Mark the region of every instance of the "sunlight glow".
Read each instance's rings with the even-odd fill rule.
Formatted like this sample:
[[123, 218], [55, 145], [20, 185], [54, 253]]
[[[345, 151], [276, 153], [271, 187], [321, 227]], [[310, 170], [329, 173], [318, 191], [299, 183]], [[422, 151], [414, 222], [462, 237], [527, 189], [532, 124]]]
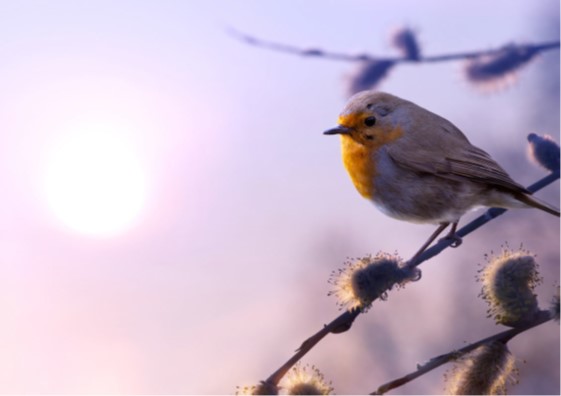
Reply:
[[131, 142], [127, 140], [118, 125], [91, 123], [74, 128], [52, 148], [50, 160], [47, 165], [45, 183], [48, 202], [55, 215], [67, 226], [81, 233], [97, 236], [113, 236], [122, 232], [132, 226], [144, 205], [146, 194], [146, 184], [145, 175]]

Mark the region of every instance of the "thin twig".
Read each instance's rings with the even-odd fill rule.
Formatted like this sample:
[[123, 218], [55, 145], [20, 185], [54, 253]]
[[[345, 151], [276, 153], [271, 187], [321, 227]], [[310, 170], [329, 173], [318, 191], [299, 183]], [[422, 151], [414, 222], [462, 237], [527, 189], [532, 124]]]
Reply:
[[302, 344], [291, 358], [270, 376], [266, 381], [267, 382], [277, 385], [278, 383], [291, 367], [313, 348], [317, 343], [330, 333], [336, 334], [344, 332], [349, 329], [356, 318], [362, 312], [358, 309], [353, 309], [355, 310], [346, 311], [331, 322], [323, 327], [322, 329], [302, 343]]
[[535, 320], [525, 325], [518, 328], [513, 328], [483, 339], [468, 345], [463, 348], [430, 359], [427, 363], [418, 366], [417, 370], [399, 378], [382, 385], [375, 391], [369, 395], [381, 395], [391, 390], [403, 385], [436, 368], [451, 361], [453, 361], [483, 345], [496, 341], [506, 342], [517, 335], [532, 328], [542, 324], [552, 319], [551, 314], [547, 311], [540, 311]]
[[[232, 37], [251, 45], [275, 51], [287, 53], [294, 55], [308, 57], [317, 57], [331, 60], [357, 62], [371, 62], [375, 61], [399, 63], [402, 62], [435, 62], [450, 61], [462, 59], [469, 59], [487, 55], [491, 55], [504, 50], [505, 47], [500, 47], [496, 49], [429, 56], [416, 58], [375, 56], [368, 54], [356, 54], [354, 55], [343, 53], [328, 51], [316, 48], [301, 48], [297, 46], [260, 39], [242, 32], [233, 28], [228, 28], [227, 31]], [[527, 44], [517, 45], [517, 47], [531, 51], [545, 51], [561, 47], [559, 41], [536, 44]]]
[[[559, 41], [554, 42], [536, 44], [512, 44], [488, 50], [467, 52], [454, 54], [430, 56], [421, 58], [420, 62], [433, 62], [450, 61], [462, 59], [470, 59], [488, 55], [492, 55], [503, 50], [511, 45], [532, 52], [536, 52], [545, 51], [558, 48], [561, 46]], [[403, 59], [405, 62], [407, 59]]]

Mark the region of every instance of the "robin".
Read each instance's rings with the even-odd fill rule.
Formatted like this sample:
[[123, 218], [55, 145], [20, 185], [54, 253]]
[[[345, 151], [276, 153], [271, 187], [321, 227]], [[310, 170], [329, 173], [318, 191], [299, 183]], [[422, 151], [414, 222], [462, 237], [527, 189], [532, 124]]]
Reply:
[[474, 208], [481, 206], [508, 208], [523, 208], [534, 207], [559, 217], [559, 210], [533, 197], [529, 191], [515, 181], [483, 150], [471, 144], [464, 134], [449, 121], [411, 102], [384, 92], [364, 91], [351, 96], [339, 117], [337, 127], [324, 131], [326, 135], [340, 134], [343, 162], [355, 187], [362, 196], [372, 201], [385, 214], [397, 219], [411, 222], [440, 224], [437, 229], [414, 256], [413, 261], [451, 224], [451, 229], [445, 238], [452, 239], [452, 246], [459, 246], [461, 239], [456, 233], [458, 222], [461, 216]]

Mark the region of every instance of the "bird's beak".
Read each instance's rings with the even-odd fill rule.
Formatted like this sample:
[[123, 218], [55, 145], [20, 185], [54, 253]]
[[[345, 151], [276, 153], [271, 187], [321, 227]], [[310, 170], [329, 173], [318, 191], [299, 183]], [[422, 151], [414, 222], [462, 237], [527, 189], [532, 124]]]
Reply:
[[346, 127], [341, 125], [338, 125], [337, 127], [327, 130], [322, 133], [325, 135], [333, 135], [337, 134], [344, 135], [349, 135], [351, 132], [351, 128]]

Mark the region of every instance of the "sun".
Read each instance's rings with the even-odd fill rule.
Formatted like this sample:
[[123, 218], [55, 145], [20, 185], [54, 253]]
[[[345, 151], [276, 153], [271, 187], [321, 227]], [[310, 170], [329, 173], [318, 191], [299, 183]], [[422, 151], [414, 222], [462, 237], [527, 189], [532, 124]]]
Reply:
[[144, 205], [146, 197], [146, 176], [133, 145], [116, 125], [90, 123], [90, 124], [75, 127], [61, 138], [51, 149], [46, 168], [45, 187], [47, 201], [54, 214], [68, 227], [83, 234], [105, 237], [117, 235], [129, 229], [136, 221]]

